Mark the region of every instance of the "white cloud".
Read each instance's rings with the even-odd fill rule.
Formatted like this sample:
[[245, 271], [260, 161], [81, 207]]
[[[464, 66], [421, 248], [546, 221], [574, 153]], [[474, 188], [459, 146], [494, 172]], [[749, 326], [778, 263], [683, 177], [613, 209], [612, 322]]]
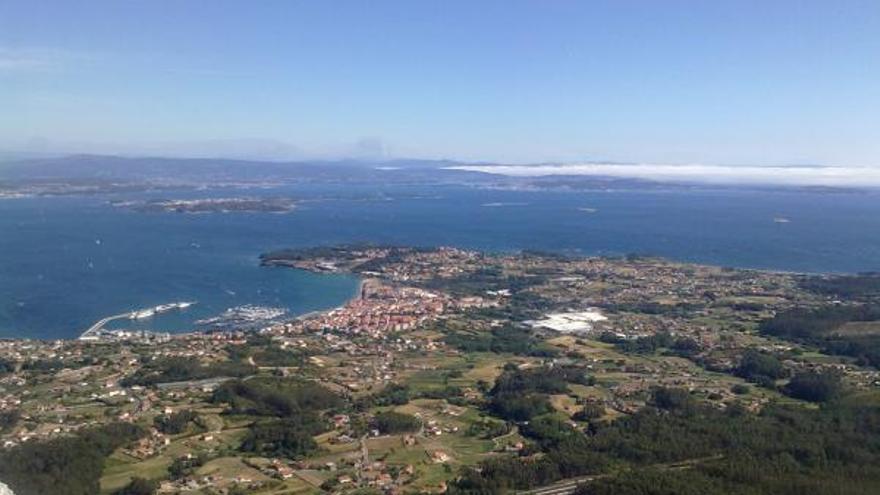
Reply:
[[731, 166], [696, 164], [682, 165], [658, 164], [628, 164], [588, 163], [582, 164], [539, 165], [474, 165], [450, 167], [456, 169], [519, 177], [532, 177], [565, 175], [618, 177], [650, 180], [662, 182], [692, 182], [714, 184], [778, 185], [813, 186], [853, 186], [880, 187], [880, 168], [874, 167], [802, 166]]

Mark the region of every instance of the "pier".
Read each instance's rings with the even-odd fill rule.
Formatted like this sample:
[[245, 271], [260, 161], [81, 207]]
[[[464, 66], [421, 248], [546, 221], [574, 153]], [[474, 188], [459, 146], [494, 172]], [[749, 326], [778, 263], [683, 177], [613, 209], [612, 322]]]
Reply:
[[120, 314], [107, 317], [100, 320], [87, 329], [79, 336], [79, 340], [97, 340], [100, 333], [106, 324], [112, 321], [122, 319], [131, 319], [134, 313], [130, 312]]
[[98, 321], [86, 330], [79, 336], [78, 340], [98, 340], [104, 326], [110, 322], [116, 320], [125, 319], [134, 320], [151, 317], [154, 315], [163, 313], [175, 309], [185, 309], [196, 303], [185, 301], [161, 305], [151, 308], [123, 313], [106, 317]]

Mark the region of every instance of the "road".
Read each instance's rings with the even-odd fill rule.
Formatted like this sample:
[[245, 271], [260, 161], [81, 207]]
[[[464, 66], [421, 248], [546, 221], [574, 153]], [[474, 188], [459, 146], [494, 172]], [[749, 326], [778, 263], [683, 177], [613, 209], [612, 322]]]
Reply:
[[[514, 492], [520, 495], [569, 495], [575, 492], [579, 485], [610, 476], [607, 474], [597, 474], [562, 480], [553, 484], [529, 490]], [[650, 466], [650, 467], [668, 470], [677, 470], [688, 469], [699, 463], [709, 461], [721, 459], [723, 455], [715, 455], [713, 456], [691, 459], [670, 463], [659, 464]]]
[[579, 485], [607, 476], [608, 475], [594, 475], [592, 476], [587, 476], [565, 480], [547, 486], [525, 491], [516, 492], [522, 495], [568, 495], [575, 492]]

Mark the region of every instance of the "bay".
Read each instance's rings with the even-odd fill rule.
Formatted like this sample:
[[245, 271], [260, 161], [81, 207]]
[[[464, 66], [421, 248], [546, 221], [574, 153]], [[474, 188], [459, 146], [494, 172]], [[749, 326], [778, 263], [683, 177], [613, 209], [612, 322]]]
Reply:
[[[245, 304], [285, 309], [288, 316], [340, 306], [356, 292], [357, 280], [351, 276], [314, 274], [290, 269], [259, 267], [258, 254], [274, 249], [358, 242], [428, 246], [447, 245], [492, 251], [543, 250], [582, 255], [652, 254], [677, 260], [738, 267], [805, 272], [853, 272], [880, 271], [880, 195], [873, 193], [824, 193], [797, 191], [705, 190], [557, 192], [492, 190], [455, 186], [365, 186], [308, 184], [269, 189], [155, 193], [138, 195], [9, 199], [0, 202], [0, 337], [73, 338], [101, 317], [177, 301], [197, 301], [196, 306], [137, 322], [137, 327], [176, 332], [191, 330], [196, 321]], [[304, 201], [290, 214], [237, 213], [213, 214], [142, 213], [110, 206], [110, 200], [283, 195]]]

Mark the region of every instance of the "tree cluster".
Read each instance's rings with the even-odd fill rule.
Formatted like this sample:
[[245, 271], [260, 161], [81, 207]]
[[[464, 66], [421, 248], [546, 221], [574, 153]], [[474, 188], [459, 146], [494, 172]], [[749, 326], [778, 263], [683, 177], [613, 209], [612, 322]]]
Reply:
[[226, 361], [204, 365], [194, 360], [181, 357], [170, 357], [158, 359], [145, 364], [136, 372], [120, 381], [121, 385], [127, 387], [136, 385], [149, 386], [164, 383], [206, 379], [220, 377], [243, 377], [257, 372], [255, 367], [245, 363], [234, 361]]
[[738, 366], [734, 371], [735, 375], [765, 387], [774, 389], [776, 380], [786, 377], [788, 373], [779, 359], [772, 355], [755, 350], [750, 349], [745, 351]]
[[784, 391], [789, 395], [796, 398], [813, 402], [827, 402], [838, 398], [843, 391], [843, 387], [839, 373], [828, 371], [807, 371], [794, 375], [785, 387]]
[[227, 412], [231, 414], [247, 414], [261, 416], [288, 417], [295, 416], [303, 412], [324, 410], [341, 404], [341, 398], [326, 388], [315, 382], [281, 378], [260, 378], [246, 381], [232, 380], [223, 384], [213, 393], [212, 402], [228, 404]]
[[207, 460], [207, 458], [203, 453], [195, 456], [186, 456], [175, 458], [168, 468], [169, 477], [173, 480], [177, 480], [193, 474], [197, 468], [203, 466]]
[[172, 435], [183, 433], [186, 429], [190, 422], [197, 418], [197, 414], [190, 410], [182, 410], [177, 412], [165, 415], [159, 415], [154, 418], [154, 425], [159, 432]]
[[552, 394], [568, 393], [568, 383], [574, 383], [588, 385], [592, 383], [591, 379], [582, 368], [572, 366], [568, 367], [556, 366], [522, 370], [514, 368], [508, 369], [497, 378], [494, 386], [490, 392], [489, 410], [494, 414], [504, 419], [516, 421], [527, 421], [535, 417], [553, 411], [547, 395]]
[[412, 432], [418, 431], [421, 427], [422, 423], [420, 419], [412, 415], [391, 411], [378, 413], [371, 422], [371, 426], [383, 434], [394, 434]]
[[159, 489], [159, 483], [154, 480], [150, 480], [139, 477], [134, 477], [128, 485], [114, 492], [113, 495], [152, 495]]
[[0, 358], [0, 376], [10, 373], [14, 372], [16, 368], [16, 364], [14, 361], [1, 357]]
[[12, 430], [17, 425], [20, 420], [21, 416], [21, 412], [17, 408], [12, 410], [8, 410], [0, 411], [0, 433], [6, 432]]
[[255, 424], [250, 427], [240, 447], [241, 451], [268, 457], [281, 457], [293, 459], [299, 459], [315, 451], [318, 447], [312, 436], [324, 431], [324, 424], [318, 420], [316, 415], [310, 413], [293, 418], [262, 424]]
[[806, 289], [820, 294], [849, 299], [880, 296], [880, 274], [876, 273], [867, 273], [854, 276], [834, 276], [812, 277], [807, 278], [801, 281], [801, 286]]
[[484, 333], [472, 333], [458, 332], [448, 333], [444, 339], [447, 344], [465, 352], [480, 352], [507, 353], [524, 356], [551, 357], [558, 355], [557, 350], [545, 344], [534, 336], [531, 330], [511, 325], [507, 325]]
[[880, 328], [880, 306], [872, 303], [862, 305], [831, 305], [813, 309], [797, 308], [779, 313], [774, 317], [761, 323], [760, 329], [762, 333], [814, 346], [829, 354], [851, 356], [859, 359], [860, 364], [880, 367], [880, 332], [837, 332], [844, 324], [851, 322], [875, 322]]

